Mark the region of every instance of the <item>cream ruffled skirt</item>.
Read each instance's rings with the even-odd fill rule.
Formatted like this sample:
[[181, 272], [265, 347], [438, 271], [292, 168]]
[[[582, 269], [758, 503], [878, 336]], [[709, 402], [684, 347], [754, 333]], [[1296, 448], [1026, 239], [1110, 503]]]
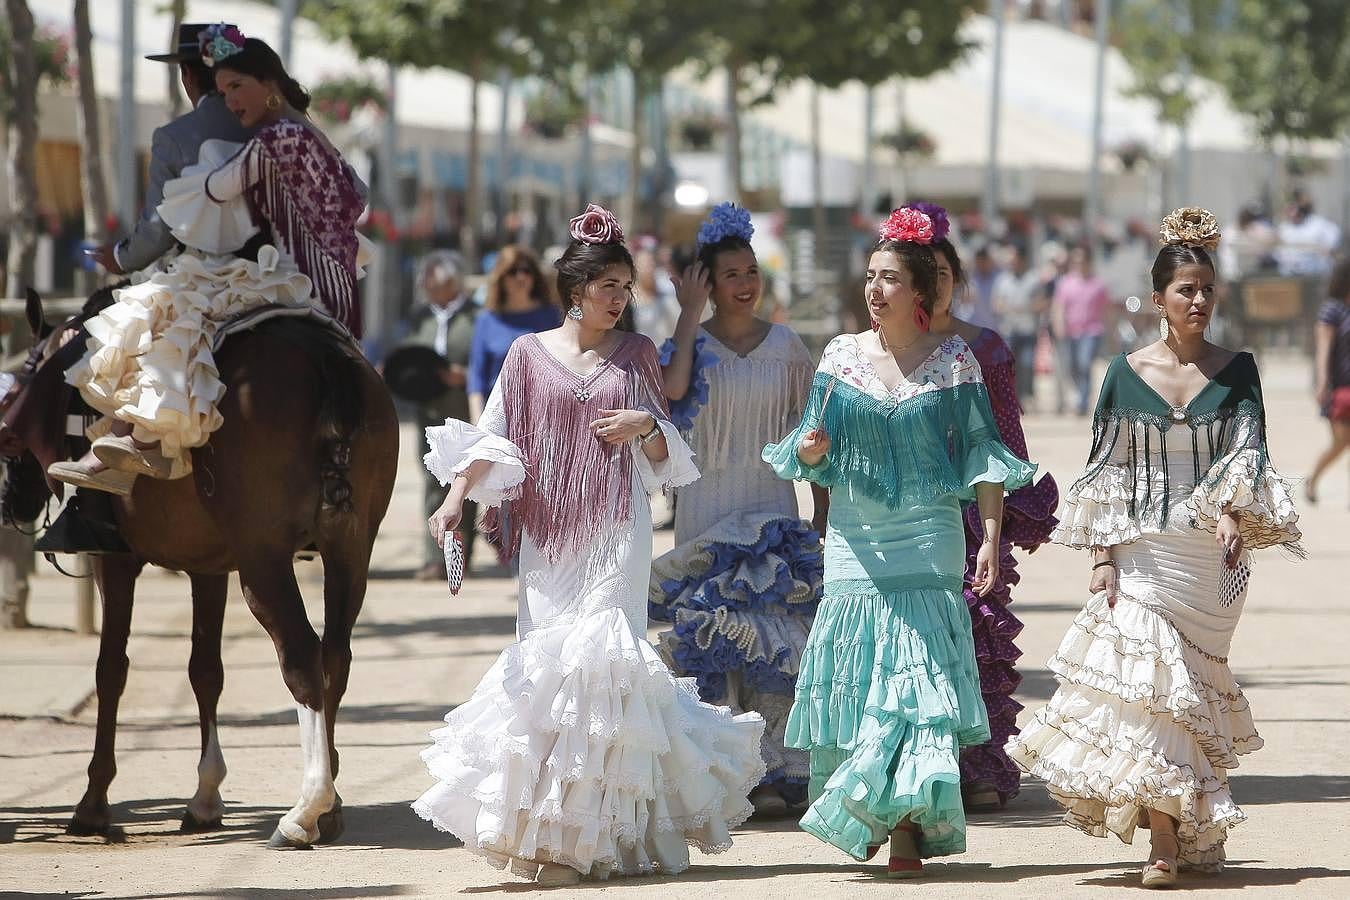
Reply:
[[1108, 607], [1105, 594], [1096, 595], [1077, 616], [1048, 666], [1061, 684], [1049, 702], [1006, 746], [1009, 756], [1026, 771], [1046, 781], [1051, 795], [1065, 810], [1065, 822], [1099, 838], [1112, 832], [1129, 844], [1145, 810], [1156, 809], [1177, 819], [1183, 866], [1214, 871], [1222, 866], [1227, 831], [1247, 818], [1230, 793], [1227, 772], [1238, 766], [1238, 757], [1262, 747], [1247, 701], [1227, 665], [1228, 647], [1245, 599], [1250, 563], [1245, 557], [1237, 570], [1225, 570], [1212, 534], [1191, 528], [1184, 533], [1150, 534], [1115, 549], [1120, 571], [1120, 591], [1115, 609]]
[[223, 421], [217, 407], [225, 391], [212, 353], [217, 330], [226, 322], [253, 309], [270, 304], [304, 307], [316, 304], [310, 279], [298, 270], [295, 261], [268, 244], [260, 250], [257, 262], [230, 256], [205, 255], [193, 250], [184, 251], [130, 286], [115, 292], [115, 303], [87, 323], [90, 339], [86, 355], [65, 376], [91, 406], [103, 414], [131, 423], [136, 440], [160, 443], [163, 454], [177, 460], [174, 475], [187, 474], [186, 451], [204, 444]]

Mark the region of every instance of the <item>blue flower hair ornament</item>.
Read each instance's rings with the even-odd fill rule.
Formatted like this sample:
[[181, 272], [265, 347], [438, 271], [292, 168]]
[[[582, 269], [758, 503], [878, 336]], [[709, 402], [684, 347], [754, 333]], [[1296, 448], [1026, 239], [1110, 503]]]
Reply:
[[714, 207], [699, 229], [696, 240], [699, 246], [708, 246], [719, 242], [729, 237], [734, 237], [749, 242], [754, 232], [750, 214], [747, 210], [730, 202], [724, 202]]

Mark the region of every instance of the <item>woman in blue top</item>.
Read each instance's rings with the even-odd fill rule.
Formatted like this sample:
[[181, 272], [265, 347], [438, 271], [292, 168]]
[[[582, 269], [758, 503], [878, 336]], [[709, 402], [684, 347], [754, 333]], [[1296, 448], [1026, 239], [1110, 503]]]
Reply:
[[561, 325], [561, 315], [550, 293], [548, 284], [533, 253], [521, 245], [506, 245], [497, 255], [493, 269], [488, 278], [484, 312], [476, 320], [468, 367], [467, 382], [471, 421], [476, 422], [481, 415], [486, 397], [490, 395], [512, 343], [521, 335], [551, 330]]
[[794, 704], [787, 723], [787, 745], [811, 751], [810, 807], [800, 822], [803, 829], [859, 859], [868, 859], [890, 837], [889, 875], [908, 878], [923, 873], [920, 858], [961, 852], [966, 848], [958, 751], [990, 739], [963, 587], [966, 551], [960, 501], [977, 499], [986, 537], [978, 551], [972, 589], [986, 595], [997, 581], [1003, 492], [1027, 484], [1036, 470], [1001, 443], [975, 355], [960, 337], [934, 335], [928, 329], [937, 282], [931, 219], [918, 209], [893, 212], [868, 263], [866, 293], [873, 331], [838, 336], [826, 347], [799, 427], [763, 453], [781, 477], [806, 480], [830, 489], [823, 596], [800, 663]]

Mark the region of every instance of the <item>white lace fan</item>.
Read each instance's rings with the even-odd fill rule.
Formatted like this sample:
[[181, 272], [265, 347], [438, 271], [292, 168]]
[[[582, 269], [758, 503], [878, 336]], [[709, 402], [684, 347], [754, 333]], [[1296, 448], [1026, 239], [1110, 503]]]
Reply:
[[464, 545], [459, 532], [446, 532], [444, 540], [444, 550], [445, 568], [449, 587], [451, 595], [457, 595], [461, 588], [465, 572], [466, 563]]

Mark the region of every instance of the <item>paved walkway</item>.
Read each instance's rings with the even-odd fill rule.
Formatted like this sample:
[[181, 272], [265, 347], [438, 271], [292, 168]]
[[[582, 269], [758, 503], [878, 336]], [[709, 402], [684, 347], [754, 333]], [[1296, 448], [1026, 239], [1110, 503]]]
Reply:
[[[236, 595], [227, 617], [221, 738], [231, 773], [225, 783], [226, 829], [208, 836], [180, 836], [176, 825], [195, 784], [197, 737], [194, 702], [186, 676], [190, 614], [184, 577], [153, 571], [141, 580], [130, 652], [132, 667], [122, 705], [113, 814], [123, 833], [114, 841], [66, 837], [62, 829], [82, 791], [93, 735], [92, 676], [98, 638], [74, 635], [70, 585], [44, 565], [35, 583], [31, 615], [41, 628], [0, 635], [0, 896], [296, 898], [300, 900], [530, 891], [529, 884], [509, 884], [413, 815], [406, 806], [428, 783], [416, 754], [449, 705], [462, 701], [514, 630], [514, 588], [508, 580], [476, 581], [454, 599], [441, 586], [407, 581], [420, 553], [416, 471], [407, 450], [395, 502], [376, 549], [377, 572], [357, 631], [352, 681], [338, 730], [348, 831], [340, 844], [310, 853], [271, 853], [262, 845], [299, 787], [300, 761], [293, 703], [281, 683], [272, 647]], [[1304, 511], [1310, 560], [1298, 563], [1271, 551], [1261, 554], [1232, 658], [1268, 744], [1233, 777], [1234, 793], [1251, 818], [1229, 842], [1233, 863], [1224, 877], [1186, 882], [1208, 896], [1350, 897], [1350, 805], [1350, 662], [1343, 647], [1350, 616], [1345, 586], [1349, 494], [1343, 468], [1326, 481], [1321, 506]], [[1042, 789], [1030, 783], [1003, 814], [973, 817], [967, 854], [934, 865], [923, 884], [888, 882], [783, 822], [749, 823], [726, 856], [700, 857], [681, 879], [636, 879], [589, 886], [562, 894], [604, 891], [634, 898], [680, 892], [683, 897], [855, 896], [857, 892], [900, 892], [927, 897], [1083, 897], [1137, 890], [1134, 871], [1146, 848], [1087, 838], [1059, 824]], [[1023, 702], [1045, 699], [1054, 685], [1043, 665], [1084, 598], [1087, 573], [1083, 558], [1051, 546], [1025, 560], [1015, 596], [1024, 631]], [[1306, 367], [1267, 360], [1265, 375], [1275, 460], [1290, 474], [1304, 472], [1326, 436], [1306, 394]], [[1085, 420], [1033, 415], [1028, 426], [1033, 455], [1065, 481], [1087, 451]], [[302, 564], [299, 576], [315, 617], [321, 615], [319, 565]]]

